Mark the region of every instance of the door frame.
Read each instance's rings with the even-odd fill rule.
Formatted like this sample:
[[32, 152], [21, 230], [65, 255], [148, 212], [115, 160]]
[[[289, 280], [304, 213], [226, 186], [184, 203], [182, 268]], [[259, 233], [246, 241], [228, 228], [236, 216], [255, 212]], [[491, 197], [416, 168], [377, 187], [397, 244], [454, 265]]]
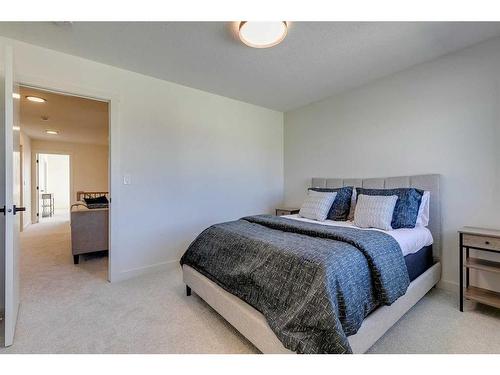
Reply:
[[[19, 144], [20, 162], [20, 171], [19, 169], [20, 175], [20, 204], [22, 207], [26, 207], [25, 197], [24, 192], [24, 172], [25, 174], [24, 167], [24, 154], [23, 156], [24, 149], [23, 144]], [[21, 212], [20, 215], [20, 232], [24, 232], [24, 227], [26, 220], [26, 212]], [[31, 223], [31, 216], [29, 222], [30, 221]], [[31, 206], [31, 201], [30, 204]], [[31, 215], [31, 211], [30, 214]]]
[[109, 208], [109, 218], [108, 231], [109, 235], [108, 268], [108, 281], [112, 282], [119, 279], [119, 271], [117, 268], [117, 257], [116, 251], [113, 251], [115, 240], [118, 236], [119, 214], [118, 210], [120, 199], [119, 190], [120, 180], [120, 150], [119, 135], [120, 131], [119, 126], [119, 107], [121, 100], [121, 96], [117, 93], [100, 91], [90, 87], [76, 86], [66, 82], [47, 79], [43, 77], [26, 76], [18, 73], [15, 78], [18, 85], [61, 94], [108, 102], [108, 129], [109, 138], [108, 145], [109, 149], [108, 154], [108, 177], [110, 201]]
[[37, 188], [39, 181], [39, 163], [37, 163], [38, 158], [40, 154], [51, 155], [64, 155], [69, 157], [69, 193], [70, 199], [69, 204], [71, 209], [72, 196], [74, 188], [74, 178], [72, 169], [73, 153], [66, 151], [52, 150], [48, 151], [43, 148], [32, 148], [31, 153], [31, 178], [32, 184], [31, 188], [32, 200], [31, 205], [36, 208], [34, 212], [34, 216], [36, 217], [36, 223], [39, 223], [40, 217], [35, 215], [39, 213], [40, 198], [39, 200], [39, 191]]

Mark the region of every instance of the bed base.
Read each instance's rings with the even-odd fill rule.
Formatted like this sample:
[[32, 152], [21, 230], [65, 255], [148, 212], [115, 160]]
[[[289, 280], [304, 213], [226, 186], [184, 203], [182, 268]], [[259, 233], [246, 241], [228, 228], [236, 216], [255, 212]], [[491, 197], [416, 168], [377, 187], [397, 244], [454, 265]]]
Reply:
[[[183, 265], [183, 280], [186, 285], [186, 294], [191, 296], [191, 289], [206, 302], [263, 353], [286, 354], [294, 353], [284, 347], [269, 326], [264, 316], [258, 311], [240, 299], [226, 291], [209, 279], [189, 266]], [[356, 334], [348, 337], [349, 342], [354, 353], [364, 353], [380, 338], [440, 280], [441, 270], [441, 263], [437, 262], [411, 283], [405, 295], [401, 297], [391, 305], [379, 307], [364, 320], [361, 327]]]

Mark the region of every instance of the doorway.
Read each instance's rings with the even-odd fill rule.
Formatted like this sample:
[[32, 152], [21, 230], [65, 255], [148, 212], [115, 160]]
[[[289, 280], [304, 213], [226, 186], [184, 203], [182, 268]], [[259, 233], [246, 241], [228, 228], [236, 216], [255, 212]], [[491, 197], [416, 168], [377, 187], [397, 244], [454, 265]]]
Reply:
[[51, 270], [61, 270], [64, 274], [51, 273], [56, 278], [88, 277], [105, 281], [109, 279], [109, 221], [110, 207], [109, 126], [110, 118], [108, 102], [20, 84], [19, 94], [21, 126], [20, 132], [24, 158], [31, 161], [31, 184], [27, 175], [22, 177], [24, 186], [29, 185], [32, 210], [24, 216], [31, 222], [22, 234], [21, 251], [26, 267], [43, 271], [45, 266], [50, 264]]
[[70, 155], [64, 154], [50, 154], [38, 153], [36, 156], [36, 169], [37, 183], [36, 191], [38, 192], [37, 205], [37, 216], [39, 221], [54, 220], [69, 220], [70, 202]]

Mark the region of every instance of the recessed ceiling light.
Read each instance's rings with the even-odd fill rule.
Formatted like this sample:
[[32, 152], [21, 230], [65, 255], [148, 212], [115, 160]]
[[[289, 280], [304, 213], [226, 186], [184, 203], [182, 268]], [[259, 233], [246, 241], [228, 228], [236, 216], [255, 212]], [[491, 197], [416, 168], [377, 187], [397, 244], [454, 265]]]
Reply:
[[13, 126], [13, 130], [18, 131], [20, 131], [20, 127], [18, 126]]
[[54, 135], [58, 135], [59, 133], [59, 131], [53, 130], [46, 130], [46, 132], [45, 130], [46, 134]]
[[268, 48], [276, 45], [283, 41], [287, 34], [288, 25], [286, 21], [264, 22], [241, 21], [238, 28], [239, 32], [239, 36], [242, 42], [247, 45], [254, 48]]
[[21, 97], [19, 93], [13, 93], [13, 95], [12, 95], [14, 99], [20, 99], [20, 97]]
[[26, 96], [26, 99], [33, 102], [41, 103], [46, 102], [46, 99], [40, 97], [32, 96]]

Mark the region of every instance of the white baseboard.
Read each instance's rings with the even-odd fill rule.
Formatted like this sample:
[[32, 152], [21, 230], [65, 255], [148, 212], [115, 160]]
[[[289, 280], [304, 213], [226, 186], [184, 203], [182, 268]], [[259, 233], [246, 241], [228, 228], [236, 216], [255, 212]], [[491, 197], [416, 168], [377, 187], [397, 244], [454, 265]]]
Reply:
[[458, 283], [441, 279], [439, 283], [437, 285], [438, 288], [451, 292], [456, 293], [458, 293], [459, 289], [459, 287]]
[[130, 269], [122, 271], [116, 272], [110, 277], [110, 282], [117, 282], [126, 280], [146, 274], [162, 271], [167, 272], [174, 270], [177, 268], [180, 270], [181, 268], [179, 260], [173, 260], [146, 266]]

